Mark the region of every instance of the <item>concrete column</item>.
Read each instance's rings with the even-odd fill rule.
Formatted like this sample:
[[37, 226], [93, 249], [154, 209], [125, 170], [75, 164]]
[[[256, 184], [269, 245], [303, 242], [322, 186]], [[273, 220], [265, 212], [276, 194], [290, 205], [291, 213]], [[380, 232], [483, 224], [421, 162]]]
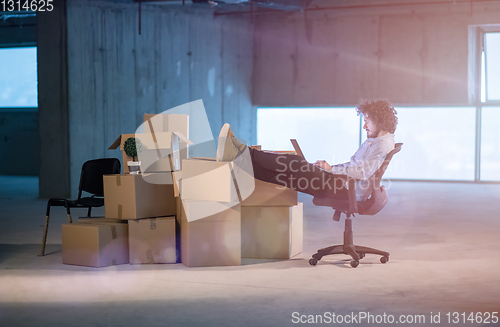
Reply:
[[38, 101], [39, 115], [40, 149], [39, 194], [41, 198], [60, 197], [67, 197], [71, 196], [70, 183], [70, 161], [68, 115], [68, 91], [67, 68], [67, 31], [66, 0], [59, 0], [54, 6], [54, 10], [50, 12], [44, 12], [37, 14], [38, 81]]

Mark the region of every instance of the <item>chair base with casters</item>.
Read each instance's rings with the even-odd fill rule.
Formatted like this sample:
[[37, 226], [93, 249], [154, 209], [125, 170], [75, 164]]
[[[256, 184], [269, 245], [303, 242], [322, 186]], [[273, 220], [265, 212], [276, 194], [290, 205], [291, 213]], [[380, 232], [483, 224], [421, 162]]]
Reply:
[[351, 256], [352, 260], [349, 264], [354, 268], [359, 265], [359, 261], [364, 258], [366, 254], [372, 254], [381, 255], [380, 262], [385, 264], [389, 259], [389, 252], [387, 252], [372, 248], [364, 246], [354, 245], [353, 240], [352, 221], [350, 217], [345, 218], [344, 243], [340, 245], [335, 245], [320, 249], [315, 253], [309, 261], [309, 264], [315, 266], [318, 262], [323, 257], [327, 255], [339, 254], [343, 254]]
[[384, 186], [380, 185], [381, 179], [389, 164], [394, 154], [401, 150], [402, 143], [397, 143], [394, 149], [388, 153], [381, 166], [369, 179], [372, 191], [369, 200], [356, 202], [355, 179], [347, 176], [344, 176], [348, 184], [348, 199], [342, 199], [319, 197], [314, 197], [313, 203], [318, 206], [325, 206], [330, 207], [335, 210], [333, 221], [339, 221], [342, 213], [346, 214], [343, 244], [326, 247], [318, 250], [309, 261], [310, 265], [315, 266], [325, 255], [340, 254], [344, 254], [352, 257], [351, 265], [354, 269], [359, 265], [359, 261], [367, 254], [381, 255], [380, 262], [385, 263], [389, 261], [389, 252], [384, 251], [364, 246], [359, 246], [354, 244], [353, 239], [352, 221], [351, 216], [354, 217], [354, 214], [367, 215], [374, 215], [381, 211], [385, 206], [388, 200], [387, 193]]
[[[93, 207], [100, 207], [104, 206], [103, 176], [109, 174], [119, 174], [121, 170], [121, 165], [119, 160], [115, 158], [104, 158], [91, 160], [84, 163], [81, 171], [78, 198], [75, 200], [71, 200], [59, 198], [52, 198], [48, 201], [47, 206], [45, 220], [45, 226], [42, 241], [41, 251], [39, 256], [44, 256], [48, 231], [50, 216], [50, 208], [53, 206], [65, 207], [67, 215], [68, 221], [71, 225], [72, 219], [70, 209], [73, 208], [84, 208], [88, 209], [87, 213], [87, 217], [91, 217], [91, 211]], [[89, 197], [82, 197], [82, 191], [92, 195]]]

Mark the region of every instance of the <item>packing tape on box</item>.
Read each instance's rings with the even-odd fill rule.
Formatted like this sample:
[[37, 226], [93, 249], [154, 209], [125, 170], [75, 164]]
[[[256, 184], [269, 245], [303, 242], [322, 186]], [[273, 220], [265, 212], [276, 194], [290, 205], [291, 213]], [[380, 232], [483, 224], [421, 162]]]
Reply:
[[158, 158], [161, 158], [161, 153], [160, 148], [158, 144], [154, 129], [152, 124], [151, 119], [148, 119], [148, 123], [153, 140], [154, 145], [157, 153]]
[[122, 217], [123, 206], [120, 204], [118, 206], [118, 216], [117, 218], [121, 219]]
[[155, 230], [156, 228], [156, 219], [150, 219], [150, 228], [151, 230]]
[[121, 186], [121, 177], [120, 175], [116, 175], [116, 186]]
[[243, 200], [241, 194], [236, 177], [234, 171], [234, 166], [231, 161], [230, 163], [229, 161], [229, 165], [232, 179], [235, 186], [236, 191], [238, 198], [238, 199], [240, 203], [244, 201]]
[[112, 239], [117, 239], [117, 233], [116, 226], [111, 226], [111, 229]]
[[151, 249], [149, 249], [146, 251], [146, 255], [148, 262], [148, 263], [152, 264], [155, 263], [153, 254]]

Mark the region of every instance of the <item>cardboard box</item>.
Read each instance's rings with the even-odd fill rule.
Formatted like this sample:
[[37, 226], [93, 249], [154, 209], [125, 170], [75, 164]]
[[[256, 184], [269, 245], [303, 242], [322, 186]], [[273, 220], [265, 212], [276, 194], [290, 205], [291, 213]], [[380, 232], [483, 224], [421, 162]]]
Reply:
[[175, 215], [170, 217], [149, 218], [133, 220], [129, 220], [129, 260], [130, 264], [142, 264], [165, 263], [176, 263], [178, 258], [176, 230], [180, 229], [176, 225]]
[[[143, 127], [144, 131], [154, 131], [155, 133], [164, 132], [176, 132], [180, 133], [189, 140], [189, 115], [179, 114], [144, 114], [144, 122]], [[179, 148], [180, 158], [189, 158], [189, 153], [188, 148], [186, 143], [181, 142]]]
[[191, 158], [182, 160], [182, 176], [182, 191], [181, 196], [183, 200], [202, 201], [231, 202], [238, 202], [238, 193], [234, 182], [230, 163], [224, 163], [221, 165], [212, 158]]
[[[173, 184], [154, 184], [146, 182], [141, 174], [137, 175], [126, 174], [128, 175], [106, 175], [103, 177], [104, 191], [105, 213], [105, 218], [131, 219], [172, 216], [176, 214], [176, 205], [174, 195]], [[156, 176], [162, 176], [154, 174], [155, 176], [144, 176], [152, 178]], [[166, 174], [171, 176], [171, 173]]]
[[144, 116], [143, 122], [147, 125], [151, 124], [148, 130], [153, 130], [157, 133], [164, 132], [179, 132], [186, 137], [189, 138], [189, 115], [179, 114], [149, 114], [145, 113]]
[[[184, 201], [177, 197], [181, 231], [181, 262], [188, 267], [231, 266], [241, 265], [241, 206], [238, 204], [232, 207], [225, 207], [225, 210], [219, 211], [221, 205], [214, 202]], [[190, 216], [195, 212], [202, 212], [205, 208], [210, 214], [201, 219], [189, 220]]]
[[77, 220], [78, 224], [102, 224], [123, 223], [127, 224], [128, 220], [101, 217], [89, 218], [85, 217], [81, 217]]
[[294, 190], [275, 184], [262, 181], [258, 180], [255, 180], [255, 188], [252, 194], [241, 203], [242, 206], [292, 206], [297, 205], [298, 201], [298, 192]]
[[112, 143], [108, 149], [116, 149], [119, 147], [123, 154], [123, 160], [122, 164], [124, 173], [129, 173], [127, 161], [134, 161], [132, 157], [127, 156], [124, 150], [124, 143], [129, 137], [134, 137], [140, 140], [142, 144], [142, 150], [139, 154], [136, 160], [141, 161], [141, 172], [145, 173], [168, 172], [180, 169], [181, 160], [187, 157], [187, 152], [180, 152], [180, 148], [187, 148], [187, 144], [192, 144], [192, 142], [179, 132], [145, 132], [147, 133], [126, 134], [122, 134]]
[[183, 200], [225, 202], [229, 203], [240, 202], [250, 196], [254, 190], [255, 186], [255, 182], [251, 160], [249, 157], [249, 151], [246, 151], [232, 162], [218, 162], [213, 158], [189, 158], [182, 161], [182, 171], [181, 196]]
[[288, 259], [302, 252], [303, 246], [303, 204], [299, 202], [296, 206], [286, 207], [287, 206], [265, 207], [241, 207], [241, 220], [242, 258], [248, 258], [271, 259]]
[[129, 263], [128, 236], [128, 224], [62, 224], [62, 258], [63, 264], [75, 265], [93, 267], [102, 267]]
[[177, 170], [179, 171], [172, 172], [172, 176], [174, 188], [174, 195], [175, 197], [179, 197], [181, 193], [181, 188], [182, 174], [182, 170]]

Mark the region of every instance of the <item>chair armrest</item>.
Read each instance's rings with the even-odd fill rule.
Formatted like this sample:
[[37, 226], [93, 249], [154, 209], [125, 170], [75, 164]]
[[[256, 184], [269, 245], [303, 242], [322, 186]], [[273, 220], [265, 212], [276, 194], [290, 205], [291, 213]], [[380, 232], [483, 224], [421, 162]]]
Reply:
[[349, 210], [348, 214], [351, 214], [358, 213], [358, 209], [356, 197], [356, 184], [355, 186], [356, 179], [347, 176], [348, 190]]

